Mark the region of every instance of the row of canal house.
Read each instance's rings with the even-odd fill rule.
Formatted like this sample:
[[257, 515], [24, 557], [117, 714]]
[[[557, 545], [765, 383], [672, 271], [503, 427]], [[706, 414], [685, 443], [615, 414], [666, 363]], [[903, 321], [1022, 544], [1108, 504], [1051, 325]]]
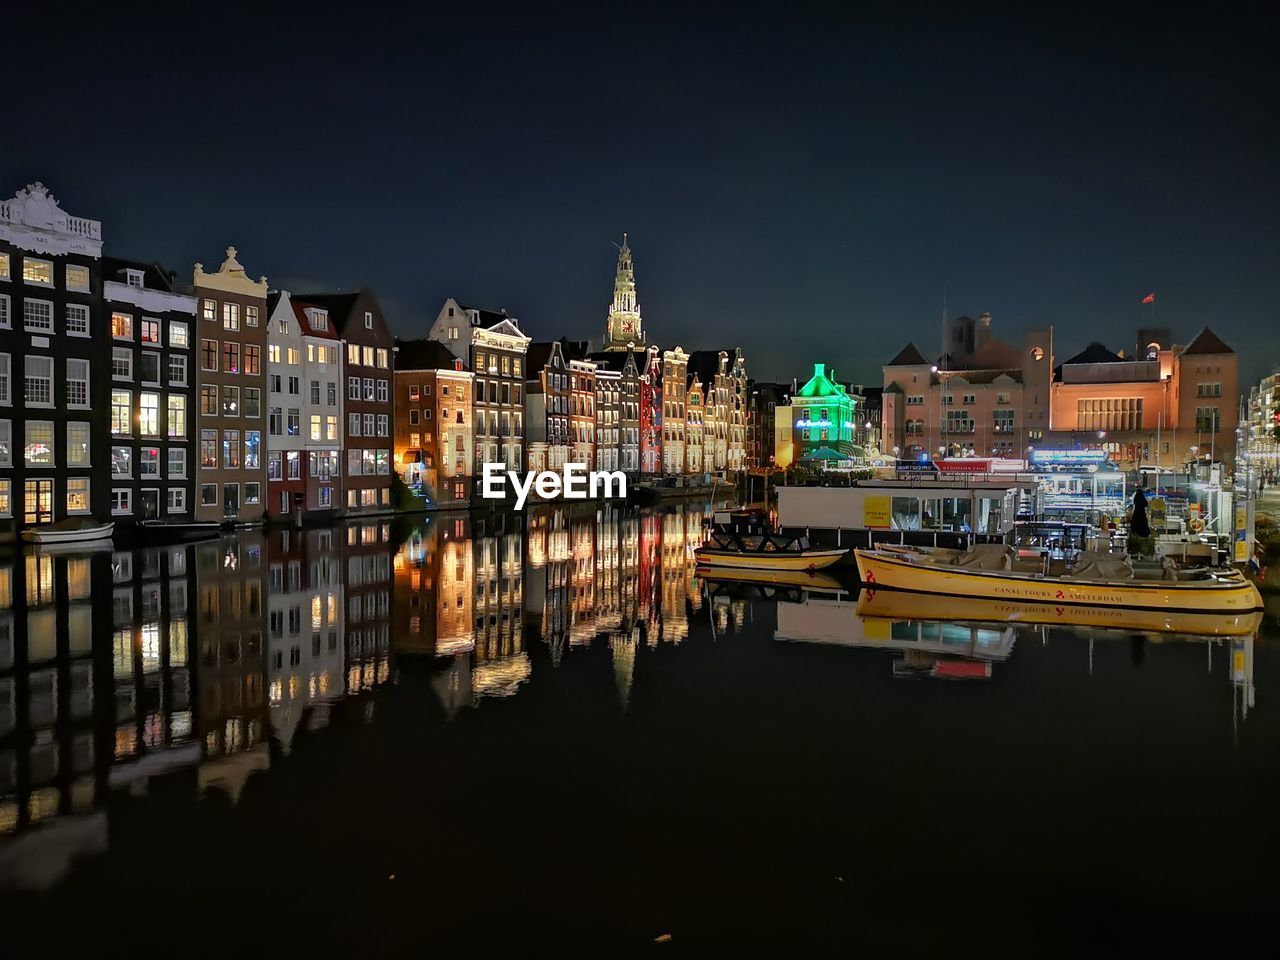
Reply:
[[304, 512], [375, 512], [391, 509], [392, 340], [372, 292], [296, 296], [271, 290], [265, 277], [252, 278], [231, 247], [216, 271], [197, 263], [188, 281], [146, 260], [105, 256], [101, 222], [68, 214], [45, 186], [35, 182], [0, 204], [0, 537], [12, 537], [19, 528], [81, 516], [127, 524], [150, 517], [251, 523]]

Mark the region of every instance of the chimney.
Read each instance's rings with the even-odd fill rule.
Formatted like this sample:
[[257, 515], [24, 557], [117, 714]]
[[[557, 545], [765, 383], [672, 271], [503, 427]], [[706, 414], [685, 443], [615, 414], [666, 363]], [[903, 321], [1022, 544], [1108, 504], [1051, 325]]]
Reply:
[[814, 373], [815, 377], [821, 376], [825, 375], [825, 363], [814, 363]]

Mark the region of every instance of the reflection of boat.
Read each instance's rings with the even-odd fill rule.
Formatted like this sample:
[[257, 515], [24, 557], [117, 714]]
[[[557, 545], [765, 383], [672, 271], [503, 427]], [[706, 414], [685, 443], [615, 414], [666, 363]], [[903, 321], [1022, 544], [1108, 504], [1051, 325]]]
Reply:
[[699, 565], [696, 571], [697, 575], [705, 580], [731, 583], [735, 582], [798, 588], [815, 591], [830, 591], [849, 592], [834, 576], [818, 572], [782, 570], [760, 570], [752, 569], [716, 568]]
[[1259, 628], [1263, 614], [1259, 611], [1228, 613], [1205, 613], [1181, 611], [1162, 611], [1115, 607], [1060, 605], [922, 594], [893, 590], [865, 590], [857, 597], [858, 616], [900, 620], [927, 620], [993, 624], [1014, 623], [1097, 627], [1132, 631], [1225, 636], [1254, 636]]
[[114, 522], [100, 523], [88, 517], [69, 518], [52, 524], [31, 527], [23, 530], [21, 535], [24, 540], [31, 543], [44, 544], [79, 543], [109, 538], [114, 528]]
[[746, 534], [716, 530], [708, 543], [694, 552], [699, 565], [721, 569], [783, 571], [799, 572], [820, 570], [830, 566], [848, 553], [848, 549], [816, 550], [811, 548], [807, 538], [766, 533]]
[[1261, 598], [1255, 586], [1236, 570], [1179, 569], [1170, 564], [1134, 567], [1124, 556], [1081, 552], [1069, 574], [1046, 575], [1038, 562], [1033, 569], [1019, 569], [1013, 549], [996, 544], [981, 544], [966, 551], [886, 550], [856, 550], [855, 555], [863, 585], [956, 597], [1075, 606], [1237, 614], [1261, 609]]

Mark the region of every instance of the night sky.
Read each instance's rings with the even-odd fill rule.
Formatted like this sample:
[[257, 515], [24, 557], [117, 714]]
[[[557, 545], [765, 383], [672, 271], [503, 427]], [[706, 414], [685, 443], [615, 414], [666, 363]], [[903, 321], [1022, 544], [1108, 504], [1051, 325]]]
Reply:
[[1073, 5], [1050, 20], [959, 20], [921, 6], [906, 16], [865, 12], [854, 18], [795, 3], [772, 6], [788, 18], [758, 16], [742, 4], [690, 17], [653, 14], [645, 4], [597, 4], [570, 15], [486, 6], [471, 19], [383, 14], [362, 23], [358, 4], [343, 17], [242, 15], [133, 12], [114, 7], [99, 18], [5, 12], [8, 132], [0, 143], [0, 195], [41, 178], [72, 214], [102, 219], [109, 253], [159, 261], [187, 278], [196, 259], [213, 268], [233, 242], [249, 272], [295, 292], [374, 285], [397, 335], [422, 335], [446, 297], [515, 314], [533, 337], [601, 338], [621, 233], [630, 232], [648, 339], [689, 349], [742, 345], [751, 376], [790, 380], [824, 359], [841, 378], [879, 383], [881, 365], [908, 339], [936, 353], [944, 288], [952, 314], [992, 312], [997, 335], [1016, 341], [1024, 328], [1053, 322], [1061, 359], [1096, 339], [1131, 350], [1144, 293], [1157, 292], [1156, 319], [1184, 343], [1208, 323], [1242, 354], [1247, 378], [1262, 376], [1280, 356], [1280, 140], [1273, 38], [1256, 23], [1089, 18]]

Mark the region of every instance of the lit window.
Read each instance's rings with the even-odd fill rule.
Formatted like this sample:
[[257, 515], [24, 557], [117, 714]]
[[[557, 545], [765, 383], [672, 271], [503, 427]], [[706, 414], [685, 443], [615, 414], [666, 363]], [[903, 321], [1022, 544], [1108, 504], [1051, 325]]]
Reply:
[[216, 385], [210, 385], [206, 384], [201, 386], [200, 391], [200, 408], [199, 413], [203, 416], [216, 416], [218, 413], [218, 389]]
[[7, 281], [11, 279], [10, 255], [7, 253], [0, 253], [0, 280]]
[[111, 476], [115, 479], [127, 479], [132, 477], [132, 448], [125, 446], [112, 446], [111, 451]]
[[54, 438], [53, 425], [52, 421], [27, 421], [26, 426], [25, 463], [29, 466], [56, 466], [53, 448]]
[[355, 344], [348, 344], [348, 364], [359, 365], [360, 363], [360, 347]]
[[156, 319], [144, 317], [141, 323], [141, 339], [143, 343], [156, 344], [161, 344], [161, 334], [160, 321]]
[[245, 309], [246, 326], [251, 327], [258, 327], [259, 323], [259, 308], [255, 305], [248, 305]]
[[151, 392], [142, 392], [140, 396], [140, 431], [143, 436], [157, 436], [160, 432], [158, 423], [159, 409], [159, 394]]
[[111, 319], [111, 329], [113, 338], [133, 340], [133, 319], [132, 315], [113, 311]]
[[111, 408], [110, 431], [113, 435], [126, 436], [132, 435], [132, 395], [130, 391], [126, 390], [113, 389], [111, 396]]
[[139, 452], [139, 477], [144, 478], [156, 478], [160, 477], [159, 454], [159, 449], [154, 447], [143, 447]]
[[12, 515], [11, 492], [11, 481], [8, 479], [0, 480], [0, 516], [8, 517]]
[[12, 421], [8, 420], [0, 420], [0, 467], [12, 467], [13, 463], [12, 454]]
[[206, 299], [202, 303], [202, 315], [203, 319], [211, 321], [216, 321], [217, 317], [217, 303], [213, 300]]
[[67, 514], [90, 514], [90, 480], [86, 478], [67, 478], [66, 508]]
[[23, 263], [23, 278], [25, 283], [48, 287], [53, 287], [53, 264], [48, 261], [39, 260], [24, 256]]
[[223, 416], [230, 417], [236, 417], [240, 416], [240, 391], [238, 386], [224, 386], [222, 389], [222, 399], [221, 412]]
[[387, 348], [379, 348], [376, 350], [377, 366], [384, 369], [389, 369], [389, 354]]
[[224, 302], [223, 307], [223, 326], [225, 330], [235, 331], [239, 329], [239, 304], [228, 302]]
[[373, 367], [374, 365], [374, 348], [367, 346], [362, 348], [363, 365]]
[[240, 343], [232, 341], [226, 341], [223, 345], [223, 372], [228, 373], [240, 373]]
[[200, 467], [205, 468], [216, 468], [218, 464], [217, 457], [217, 431], [210, 429], [202, 429], [200, 443]]
[[167, 435], [171, 438], [179, 439], [187, 437], [187, 418], [186, 396], [181, 394], [170, 394], [167, 399]]

